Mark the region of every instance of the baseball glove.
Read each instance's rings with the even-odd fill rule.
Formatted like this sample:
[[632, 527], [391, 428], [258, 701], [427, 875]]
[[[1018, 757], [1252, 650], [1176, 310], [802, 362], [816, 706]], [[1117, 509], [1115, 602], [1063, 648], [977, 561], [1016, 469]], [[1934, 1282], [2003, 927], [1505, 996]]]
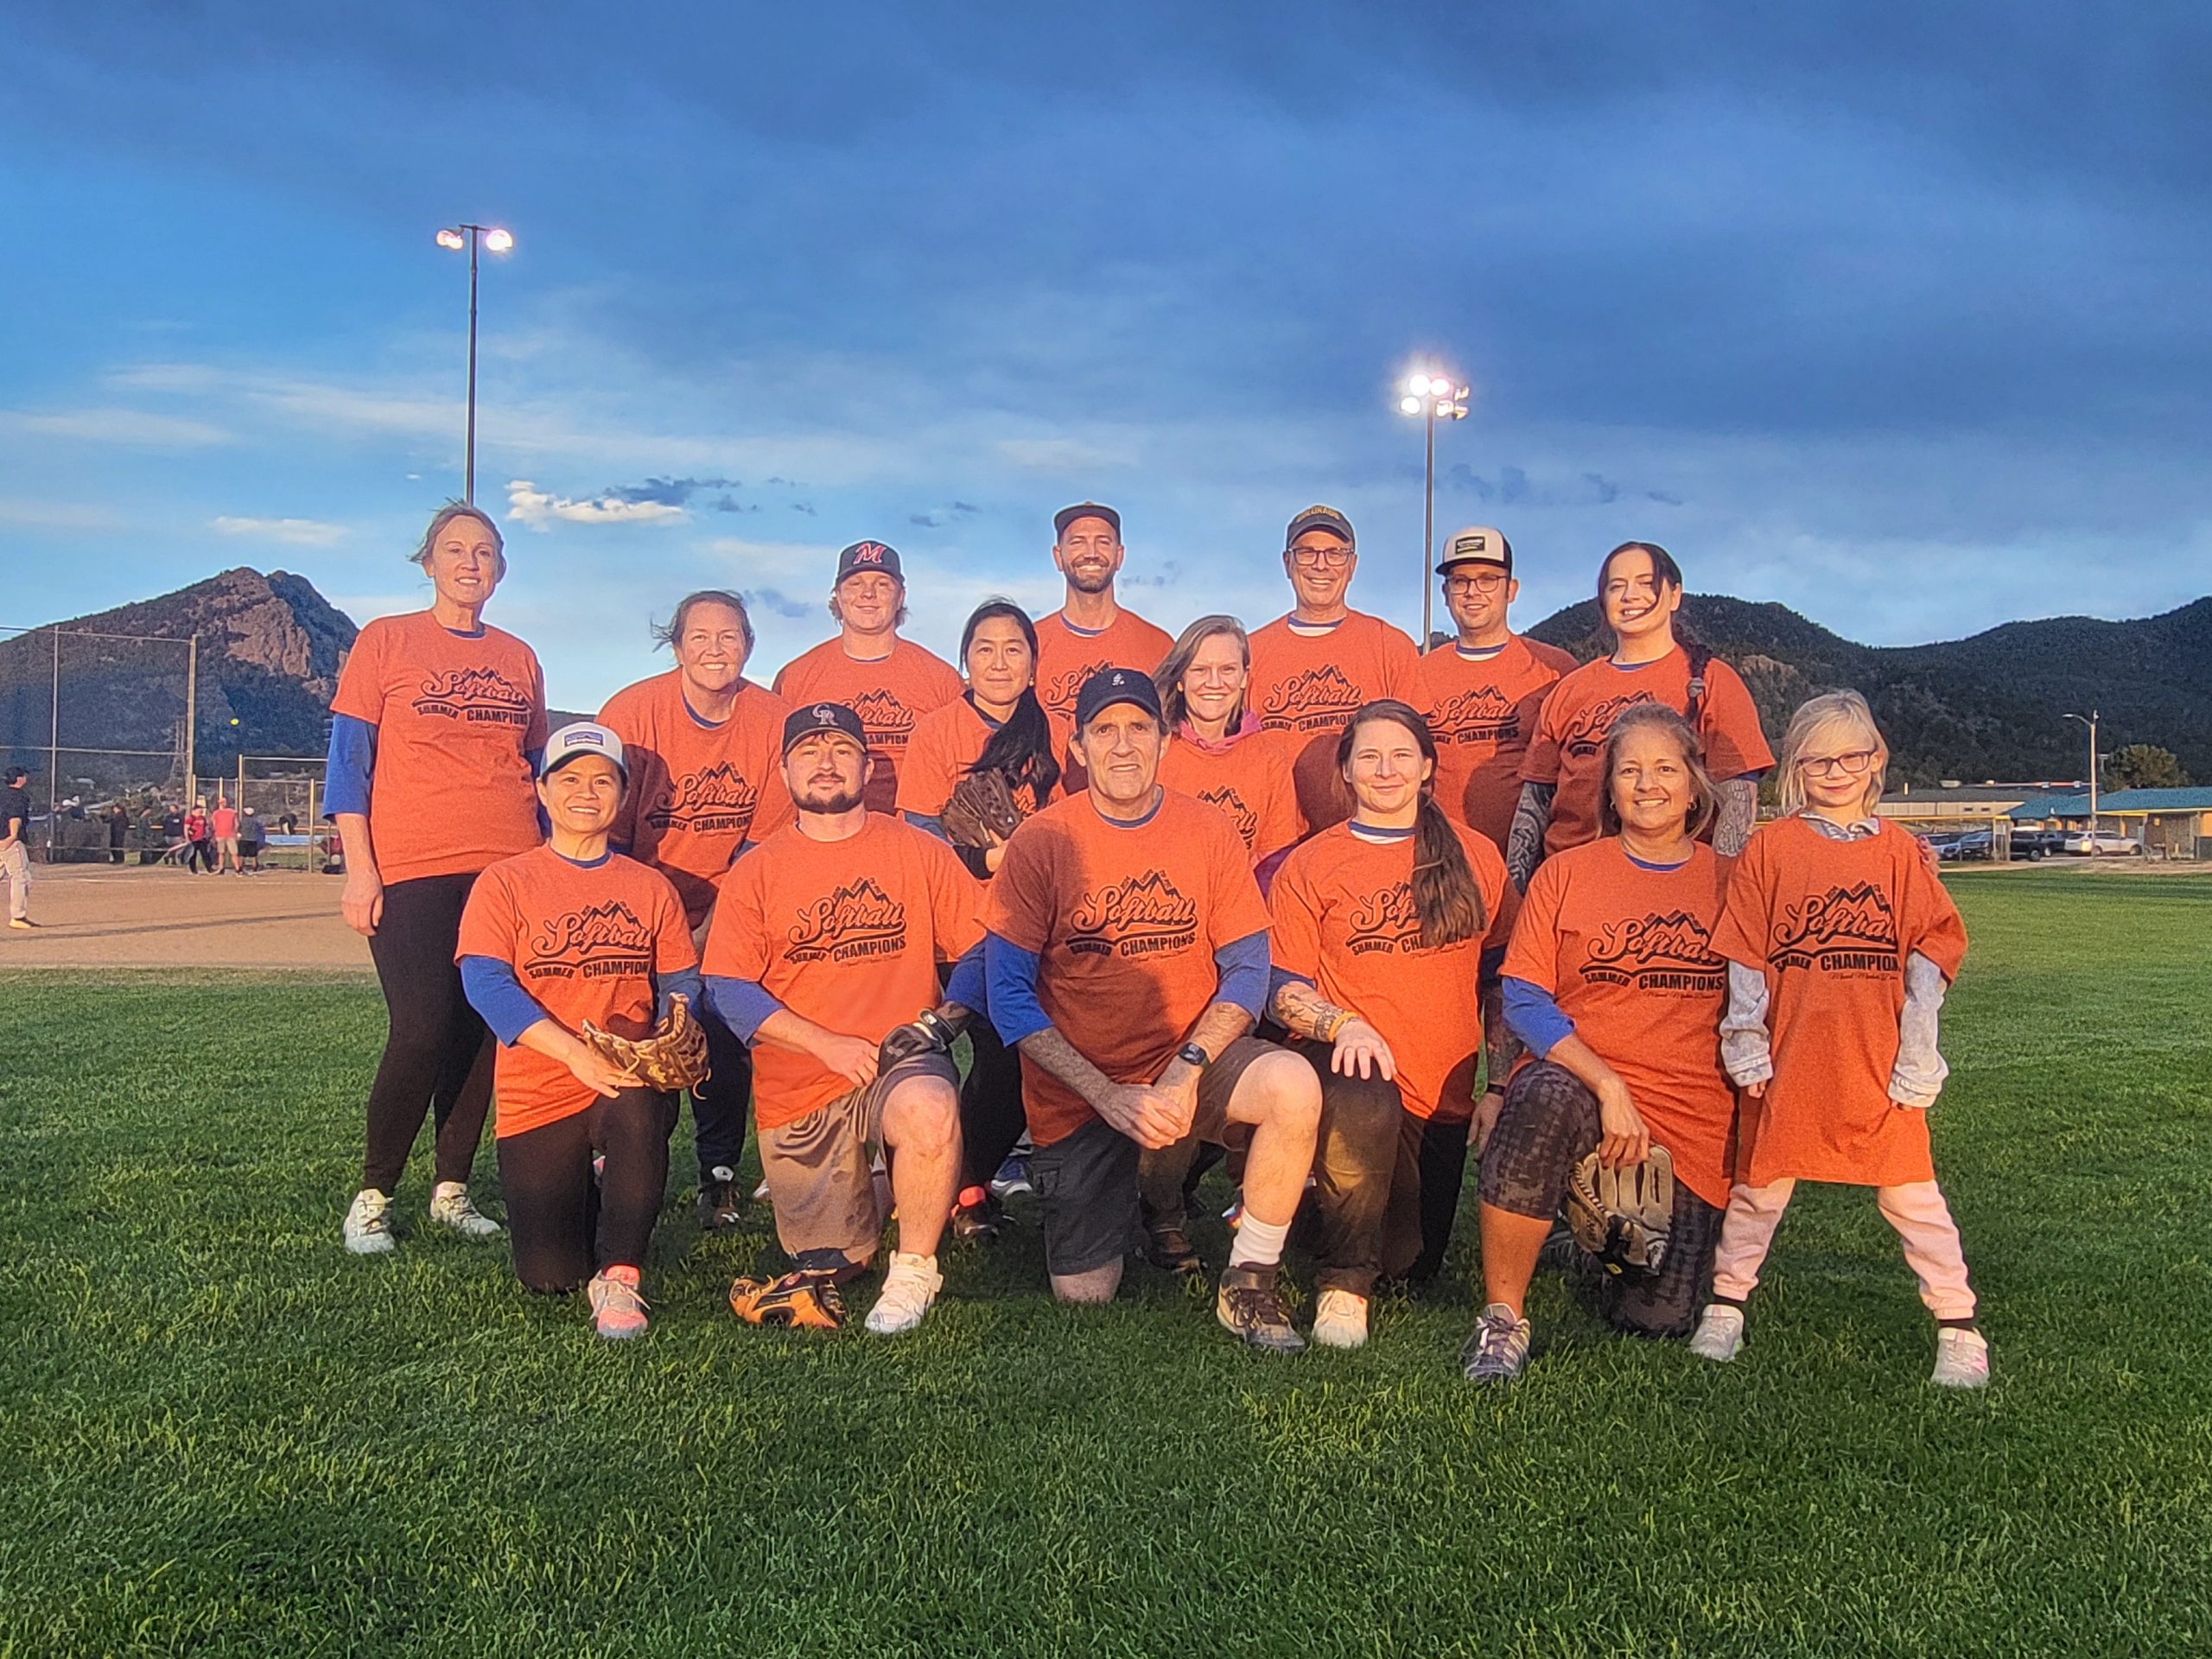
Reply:
[[639, 1077], [648, 1088], [665, 1091], [695, 1087], [709, 1077], [708, 1047], [704, 1028], [691, 1017], [685, 995], [672, 995], [669, 1014], [648, 1038], [633, 1039], [597, 1028], [589, 1020], [582, 1024], [580, 1038], [608, 1063]]
[[1566, 1206], [1567, 1224], [1577, 1243], [1610, 1274], [1656, 1274], [1665, 1259], [1674, 1205], [1675, 1183], [1671, 1156], [1662, 1146], [1652, 1145], [1643, 1163], [1607, 1169], [1593, 1150], [1571, 1171]]
[[940, 822], [955, 846], [983, 849], [1010, 836], [1023, 822], [1005, 774], [995, 768], [969, 773], [959, 779], [940, 816]]
[[900, 1063], [922, 1052], [949, 1053], [960, 1029], [934, 1011], [924, 1011], [912, 1022], [896, 1027], [880, 1042], [878, 1057], [879, 1077]]

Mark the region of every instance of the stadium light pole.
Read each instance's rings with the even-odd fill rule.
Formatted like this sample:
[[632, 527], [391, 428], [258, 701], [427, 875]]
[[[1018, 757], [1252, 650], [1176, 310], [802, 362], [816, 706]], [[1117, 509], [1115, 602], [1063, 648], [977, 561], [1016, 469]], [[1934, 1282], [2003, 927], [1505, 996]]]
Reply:
[[1425, 434], [1425, 492], [1423, 543], [1419, 569], [1422, 596], [1420, 651], [1427, 653], [1433, 634], [1433, 586], [1428, 563], [1433, 550], [1434, 443], [1436, 423], [1439, 419], [1458, 420], [1465, 417], [1470, 388], [1452, 377], [1417, 369], [1404, 380], [1399, 408], [1402, 414], [1423, 417]]
[[465, 221], [459, 226], [440, 229], [435, 238], [439, 246], [452, 251], [467, 250], [469, 264], [465, 480], [464, 500], [473, 505], [474, 468], [477, 349], [479, 245], [496, 255], [511, 251], [515, 241], [507, 230]]
[[2087, 717], [2069, 712], [2063, 717], [2083, 724], [2088, 729], [2089, 736], [2089, 796], [2091, 812], [2088, 837], [2088, 853], [2093, 859], [2097, 854], [2098, 806], [2099, 801], [2097, 725], [2101, 712], [2094, 709]]

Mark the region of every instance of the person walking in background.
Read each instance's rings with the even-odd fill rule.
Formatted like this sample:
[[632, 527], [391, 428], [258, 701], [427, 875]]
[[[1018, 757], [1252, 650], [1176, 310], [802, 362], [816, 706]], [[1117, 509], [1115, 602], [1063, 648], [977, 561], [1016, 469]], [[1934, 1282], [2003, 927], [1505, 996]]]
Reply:
[[186, 845], [184, 868], [197, 873], [214, 873], [215, 860], [210, 817], [204, 798], [196, 798], [186, 815], [183, 826]]
[[240, 874], [239, 855], [238, 812], [225, 796], [219, 793], [216, 804], [208, 817], [216, 863], [215, 874]]
[[104, 817], [106, 824], [111, 862], [111, 866], [122, 866], [125, 861], [125, 846], [130, 823], [130, 812], [119, 798], [111, 804]]
[[31, 817], [27, 769], [18, 766], [7, 770], [5, 788], [0, 788], [0, 875], [4, 875], [9, 887], [10, 926], [19, 931], [35, 927], [29, 914], [29, 842]]
[[367, 939], [389, 1014], [388, 1036], [367, 1100], [363, 1180], [344, 1217], [344, 1243], [356, 1255], [392, 1250], [391, 1195], [427, 1111], [437, 1128], [430, 1220], [474, 1238], [501, 1230], [471, 1203], [467, 1185], [492, 1095], [492, 1041], [485, 1022], [467, 999], [454, 952], [464, 908], [479, 874], [491, 865], [541, 845], [535, 768], [548, 736], [542, 670], [527, 644], [483, 622], [482, 613], [506, 570], [501, 535], [481, 509], [454, 503], [435, 513], [412, 556], [435, 589], [429, 609], [373, 620], [361, 630], [342, 670], [333, 707], [327, 803], [342, 838], [345, 883], [340, 913]]
[[266, 837], [264, 826], [251, 806], [245, 806], [239, 810], [238, 850], [241, 874], [258, 874], [261, 868], [260, 861]]
[[960, 697], [964, 685], [953, 666], [897, 632], [906, 617], [906, 589], [899, 553], [886, 543], [870, 540], [851, 543], [840, 552], [829, 609], [840, 634], [787, 663], [774, 680], [772, 690], [793, 707], [824, 701], [850, 707], [860, 715], [867, 733], [869, 760], [867, 791], [868, 810], [885, 816], [897, 811], [898, 772], [914, 729], [922, 716]]

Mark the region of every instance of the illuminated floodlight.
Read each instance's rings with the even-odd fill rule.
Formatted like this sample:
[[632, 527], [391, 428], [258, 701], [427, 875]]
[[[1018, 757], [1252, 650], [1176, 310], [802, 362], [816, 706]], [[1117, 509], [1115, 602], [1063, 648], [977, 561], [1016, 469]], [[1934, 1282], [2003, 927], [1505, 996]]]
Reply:
[[485, 232], [484, 245], [489, 251], [495, 253], [502, 253], [511, 251], [514, 245], [514, 239], [511, 232], [503, 228], [493, 228]]
[[443, 248], [458, 251], [466, 246], [466, 240], [461, 232], [450, 228], [442, 228], [437, 232], [435, 238], [437, 245]]

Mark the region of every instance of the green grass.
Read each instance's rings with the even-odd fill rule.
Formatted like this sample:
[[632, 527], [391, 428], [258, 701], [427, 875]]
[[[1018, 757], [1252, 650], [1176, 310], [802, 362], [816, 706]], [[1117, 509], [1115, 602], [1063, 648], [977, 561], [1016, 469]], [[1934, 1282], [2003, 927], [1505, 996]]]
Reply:
[[597, 1344], [577, 1305], [521, 1294], [500, 1250], [413, 1230], [396, 1259], [348, 1259], [335, 1236], [357, 1171], [358, 1110], [382, 1030], [372, 987], [16, 973], [0, 981], [0, 1281], [13, 1333], [0, 1370], [0, 1656], [107, 1653], [566, 1655], [1147, 1655], [2185, 1653], [2212, 1643], [2211, 1116], [2210, 881], [1965, 876], [1955, 881], [1976, 944], [1947, 1024], [1953, 1084], [1935, 1120], [1938, 1166], [1964, 1229], [1999, 1378], [1986, 1397], [1940, 1397], [1925, 1385], [1932, 1334], [1895, 1244], [1864, 1192], [1808, 1188], [1780, 1235], [1743, 1359], [1728, 1369], [1606, 1335], [1567, 1283], [1539, 1281], [1537, 1362], [1516, 1389], [1477, 1394], [1459, 1380], [1454, 1354], [1474, 1313], [1471, 1205], [1447, 1283], [1415, 1300], [1382, 1302], [1368, 1350], [1274, 1363], [1232, 1348], [1201, 1303], [1142, 1269], [1111, 1309], [1067, 1313], [1046, 1297], [1033, 1214], [991, 1255], [949, 1253], [949, 1299], [912, 1338], [810, 1338], [739, 1327], [721, 1300], [729, 1277], [774, 1259], [763, 1217], [734, 1237], [702, 1238], [678, 1178], [647, 1277], [656, 1324], [643, 1342]]

